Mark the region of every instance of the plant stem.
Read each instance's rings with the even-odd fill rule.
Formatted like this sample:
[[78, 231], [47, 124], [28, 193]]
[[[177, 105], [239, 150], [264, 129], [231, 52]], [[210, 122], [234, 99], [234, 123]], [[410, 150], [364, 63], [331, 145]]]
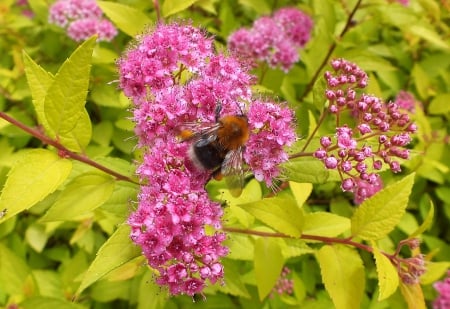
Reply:
[[[298, 239], [319, 241], [325, 243], [337, 243], [341, 244], [348, 245], [364, 250], [368, 252], [373, 252], [373, 248], [367, 245], [356, 242], [351, 240], [351, 238], [345, 238], [345, 239], [333, 237], [318, 236], [316, 235], [302, 234]], [[290, 238], [294, 239], [296, 238], [280, 233], [270, 232], [266, 232], [251, 230], [229, 227], [224, 227], [223, 230], [227, 232], [234, 233], [238, 233], [265, 237], [286, 238]]]
[[19, 128], [40, 140], [45, 144], [51, 145], [60, 151], [63, 155], [84, 163], [89, 165], [104, 172], [113, 176], [120, 181], [126, 181], [131, 183], [138, 184], [138, 183], [129, 177], [121, 174], [110, 169], [90, 159], [89, 158], [73, 152], [69, 150], [58, 142], [50, 138], [36, 129], [29, 127], [21, 122], [11, 117], [4, 112], [0, 112], [0, 118], [2, 118], [13, 125]]
[[363, 0], [358, 0], [355, 6], [349, 16], [348, 16], [346, 24], [344, 28], [336, 40], [331, 44], [327, 53], [323, 61], [308, 84], [307, 85], [305, 90], [299, 100], [301, 102], [309, 93], [312, 89], [318, 78], [320, 73], [328, 62], [333, 52], [337, 46], [337, 41], [341, 40], [346, 33], [350, 28], [351, 27], [353, 22], [353, 18], [362, 1]]

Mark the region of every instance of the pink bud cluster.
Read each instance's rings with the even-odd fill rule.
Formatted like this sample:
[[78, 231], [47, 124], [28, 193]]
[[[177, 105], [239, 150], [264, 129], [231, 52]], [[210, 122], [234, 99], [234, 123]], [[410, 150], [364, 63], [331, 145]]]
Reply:
[[259, 62], [266, 62], [269, 66], [274, 67], [280, 66], [286, 73], [299, 59], [299, 55], [298, 50], [306, 44], [309, 40], [313, 22], [309, 16], [295, 8], [283, 8], [274, 13], [272, 17], [264, 16], [255, 21], [251, 29], [242, 28], [231, 34], [228, 40], [228, 47], [237, 56], [249, 62], [253, 67]]
[[[253, 79], [235, 58], [214, 53], [212, 42], [202, 31], [188, 24], [175, 24], [159, 24], [152, 32], [141, 36], [138, 41], [118, 62], [120, 78], [120, 86], [126, 95], [132, 99], [134, 104], [133, 119], [136, 124], [135, 131], [139, 139], [138, 146], [144, 149], [143, 163], [136, 169], [141, 182], [137, 209], [129, 216], [128, 223], [131, 227], [131, 239], [140, 246], [150, 265], [158, 271], [157, 283], [168, 287], [171, 294], [183, 294], [192, 295], [203, 292], [207, 280], [212, 283], [223, 280], [223, 268], [219, 260], [229, 252], [222, 244], [226, 234], [217, 231], [221, 228], [222, 209], [219, 204], [210, 200], [204, 186], [211, 176], [211, 171], [198, 170], [188, 155], [189, 143], [177, 140], [178, 127], [184, 123], [210, 124], [215, 122], [217, 102], [222, 104], [221, 116], [239, 113], [246, 108], [243, 102], [250, 102], [248, 115], [252, 139], [260, 135], [269, 136], [277, 141], [277, 148], [272, 153], [268, 149], [272, 144], [257, 145], [249, 144], [245, 154], [251, 168], [256, 147], [261, 146], [260, 151], [267, 153], [267, 159], [280, 163], [288, 157], [280, 148], [291, 141], [286, 135], [294, 137], [292, 127], [287, 127], [283, 124], [292, 120], [292, 113], [284, 108], [277, 108], [270, 103], [252, 102], [251, 86]], [[278, 176], [273, 167], [260, 173], [263, 179], [273, 180], [266, 175]], [[273, 109], [274, 115], [269, 117], [264, 113]], [[272, 119], [279, 119], [278, 128]]]
[[446, 309], [450, 308], [450, 271], [449, 271], [446, 278], [442, 281], [434, 283], [434, 288], [438, 291], [439, 295], [438, 296], [433, 303], [433, 308], [436, 309]]
[[58, 0], [50, 7], [49, 18], [49, 22], [67, 30], [68, 36], [78, 42], [86, 39], [96, 34], [98, 35], [98, 41], [111, 41], [117, 34], [117, 29], [107, 20], [103, 18], [103, 13], [94, 0]]
[[[333, 137], [323, 136], [320, 141], [321, 147], [314, 152], [315, 157], [323, 161], [326, 168], [331, 169], [337, 169], [341, 176], [342, 180], [341, 188], [345, 191], [353, 192], [355, 196], [355, 203], [359, 204], [367, 198], [379, 191], [382, 187], [381, 179], [378, 173], [384, 165], [388, 165], [392, 172], [397, 173], [401, 171], [399, 159], [409, 159], [409, 150], [405, 148], [411, 141], [411, 134], [417, 130], [416, 126], [411, 120], [408, 114], [402, 111], [397, 104], [392, 102], [386, 103], [374, 96], [356, 92], [357, 89], [366, 87], [368, 79], [367, 74], [354, 64], [342, 59], [337, 59], [330, 62], [334, 72], [325, 72], [327, 87], [325, 94], [329, 102], [329, 111], [336, 115], [337, 123], [336, 133]], [[339, 124], [340, 116], [346, 112], [353, 115], [355, 122], [352, 126]]]
[[31, 19], [32, 18], [34, 17], [34, 12], [32, 11], [30, 6], [28, 0], [16, 0], [16, 4], [21, 10], [22, 15], [23, 15]]
[[284, 267], [282, 270], [281, 274], [275, 285], [272, 290], [269, 296], [271, 298], [273, 298], [275, 294], [276, 293], [280, 295], [285, 294], [289, 294], [290, 296], [293, 292], [294, 284], [293, 280], [288, 278], [288, 276], [291, 272], [291, 271], [288, 267]]

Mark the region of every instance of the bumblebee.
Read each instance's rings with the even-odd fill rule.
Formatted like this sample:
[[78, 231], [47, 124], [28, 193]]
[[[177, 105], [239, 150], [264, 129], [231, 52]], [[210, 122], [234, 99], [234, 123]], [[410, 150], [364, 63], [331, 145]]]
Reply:
[[243, 158], [243, 153], [245, 145], [249, 138], [249, 129], [247, 117], [242, 113], [239, 115], [230, 115], [220, 118], [220, 112], [222, 107], [219, 102], [215, 111], [215, 123], [187, 123], [181, 126], [180, 137], [185, 141], [192, 141], [188, 153], [190, 159], [199, 170], [207, 170], [212, 172], [211, 176], [218, 181], [224, 177], [231, 194], [236, 197], [242, 192], [244, 181]]

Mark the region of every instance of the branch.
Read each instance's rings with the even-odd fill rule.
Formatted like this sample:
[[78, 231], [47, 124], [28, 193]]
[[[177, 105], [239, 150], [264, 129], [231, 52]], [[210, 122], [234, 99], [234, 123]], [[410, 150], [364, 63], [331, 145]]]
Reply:
[[60, 151], [64, 156], [69, 157], [73, 159], [87, 164], [93, 167], [113, 176], [120, 181], [126, 181], [131, 183], [138, 184], [138, 183], [129, 177], [121, 174], [110, 169], [90, 159], [89, 158], [73, 152], [69, 150], [58, 142], [50, 138], [36, 129], [29, 127], [21, 122], [11, 117], [4, 112], [0, 112], [0, 118], [2, 118], [13, 125], [19, 128], [40, 140], [45, 144], [51, 145]]

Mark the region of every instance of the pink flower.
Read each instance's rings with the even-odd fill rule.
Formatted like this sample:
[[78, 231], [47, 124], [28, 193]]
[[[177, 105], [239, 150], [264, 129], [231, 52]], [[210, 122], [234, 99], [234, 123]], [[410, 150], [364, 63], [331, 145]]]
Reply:
[[439, 282], [434, 283], [434, 288], [438, 291], [439, 295], [438, 296], [435, 300], [433, 304], [433, 308], [436, 309], [446, 309], [450, 308], [450, 270], [447, 274], [447, 277], [443, 280]]
[[111, 41], [117, 34], [116, 28], [108, 21], [103, 18], [103, 13], [94, 0], [59, 0], [50, 7], [49, 18], [49, 22], [67, 30], [69, 37], [76, 41], [81, 41], [86, 39], [97, 33], [99, 41]]
[[298, 49], [304, 46], [310, 40], [310, 34], [313, 24], [312, 19], [307, 15], [295, 8], [282, 8], [276, 12], [272, 17], [264, 16], [256, 20], [251, 29], [240, 29], [229, 36], [228, 43], [228, 47], [235, 55], [248, 62], [251, 66], [256, 66], [258, 62], [266, 62], [272, 67], [281, 67], [285, 72], [289, 71], [292, 66], [299, 58]]
[[394, 102], [399, 108], [410, 112], [414, 112], [415, 108], [416, 101], [414, 95], [406, 91], [402, 90], [397, 94], [397, 95]]

